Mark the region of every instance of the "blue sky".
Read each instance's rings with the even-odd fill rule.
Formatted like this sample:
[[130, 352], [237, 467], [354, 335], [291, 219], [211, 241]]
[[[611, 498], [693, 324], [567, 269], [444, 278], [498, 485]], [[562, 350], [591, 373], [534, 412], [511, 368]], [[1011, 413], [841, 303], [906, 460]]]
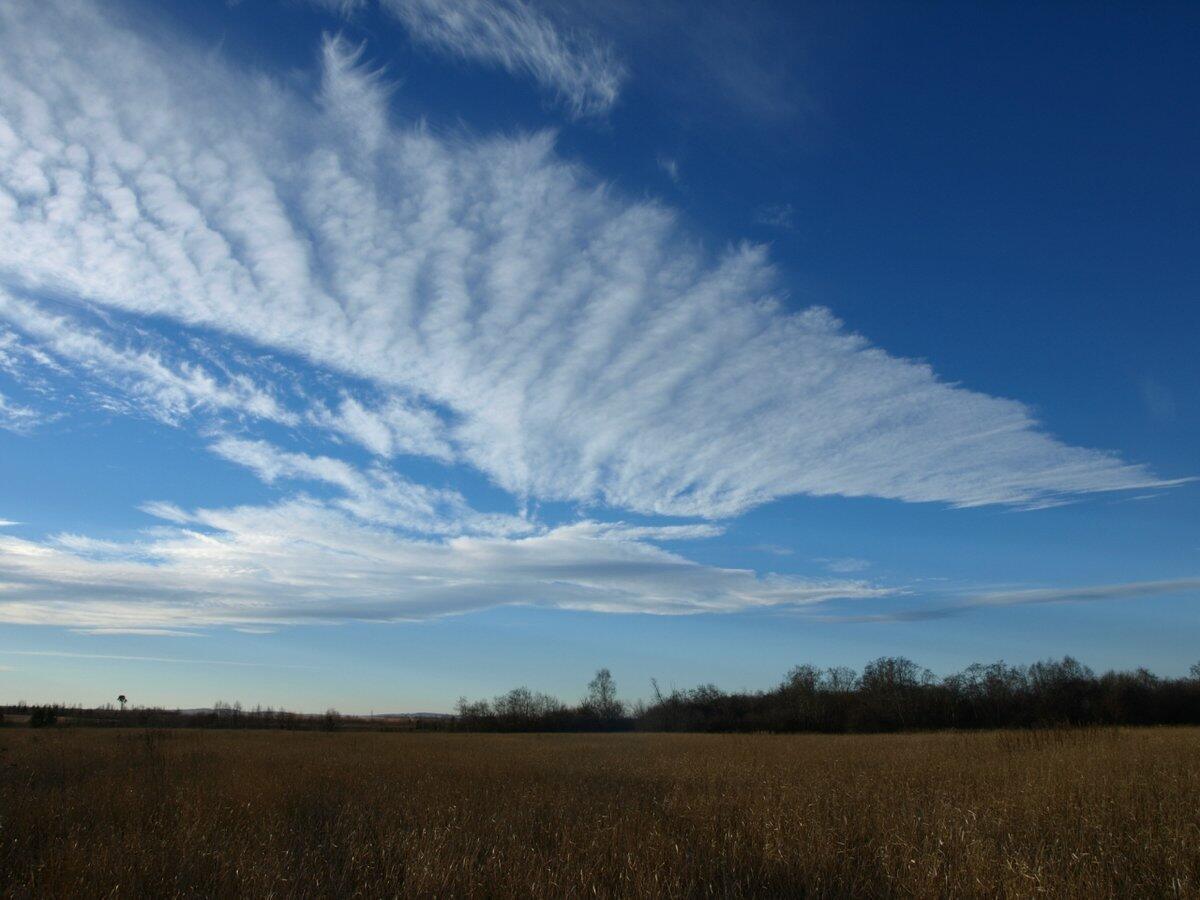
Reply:
[[650, 682], [766, 688], [797, 662], [855, 666], [882, 654], [905, 654], [942, 673], [978, 660], [1024, 662], [1069, 652], [1098, 668], [1142, 666], [1177, 675], [1200, 657], [1199, 471], [1200, 197], [1194, 7], [835, 4], [438, 2], [17, 2], [0, 7], [0, 685], [5, 700], [207, 705], [217, 698], [314, 710], [448, 710], [459, 695], [486, 696], [522, 683], [572, 699], [599, 665], [611, 667], [625, 698], [647, 695]]

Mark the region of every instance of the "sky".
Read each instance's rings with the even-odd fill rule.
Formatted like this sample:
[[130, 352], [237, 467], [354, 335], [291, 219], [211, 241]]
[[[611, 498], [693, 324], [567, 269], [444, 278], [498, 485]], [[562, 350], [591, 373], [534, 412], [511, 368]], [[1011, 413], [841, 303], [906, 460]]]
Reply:
[[774, 3], [491, 0], [110, 0], [12, 0], [0, 6], [0, 700], [204, 707], [219, 699], [313, 711], [437, 712], [523, 684], [573, 700], [602, 665], [630, 701], [662, 685], [770, 688], [795, 663], [859, 666], [880, 655], [905, 655], [941, 674], [997, 658], [1016, 664], [1069, 654], [1098, 669], [1138, 667], [1178, 676], [1200, 658], [1200, 191], [1196, 5]]

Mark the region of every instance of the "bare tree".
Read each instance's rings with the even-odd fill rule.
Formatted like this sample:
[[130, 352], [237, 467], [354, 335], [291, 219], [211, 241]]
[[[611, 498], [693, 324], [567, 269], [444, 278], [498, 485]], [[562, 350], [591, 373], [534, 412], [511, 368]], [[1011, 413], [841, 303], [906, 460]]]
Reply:
[[597, 671], [595, 676], [588, 685], [588, 695], [584, 702], [584, 706], [590, 713], [603, 720], [614, 720], [620, 718], [624, 711], [622, 703], [617, 699], [615, 681], [610, 671], [606, 668], [602, 668]]

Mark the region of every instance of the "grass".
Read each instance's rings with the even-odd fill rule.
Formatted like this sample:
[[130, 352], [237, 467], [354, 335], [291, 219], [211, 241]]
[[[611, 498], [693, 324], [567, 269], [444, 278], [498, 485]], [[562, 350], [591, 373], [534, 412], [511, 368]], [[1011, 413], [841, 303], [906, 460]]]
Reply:
[[850, 736], [376, 734], [6, 728], [0, 736], [0, 890], [11, 896], [601, 896], [794, 896], [1019, 897], [1200, 896], [1200, 728]]

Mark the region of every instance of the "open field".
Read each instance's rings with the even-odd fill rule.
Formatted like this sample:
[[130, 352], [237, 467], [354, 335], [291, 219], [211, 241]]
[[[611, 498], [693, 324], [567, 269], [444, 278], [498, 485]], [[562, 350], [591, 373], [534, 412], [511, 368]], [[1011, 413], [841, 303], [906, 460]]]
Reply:
[[10, 896], [326, 895], [483, 896], [649, 895], [960, 896], [1200, 896], [1200, 728], [852, 736], [375, 734], [4, 728], [0, 738], [0, 887]]

